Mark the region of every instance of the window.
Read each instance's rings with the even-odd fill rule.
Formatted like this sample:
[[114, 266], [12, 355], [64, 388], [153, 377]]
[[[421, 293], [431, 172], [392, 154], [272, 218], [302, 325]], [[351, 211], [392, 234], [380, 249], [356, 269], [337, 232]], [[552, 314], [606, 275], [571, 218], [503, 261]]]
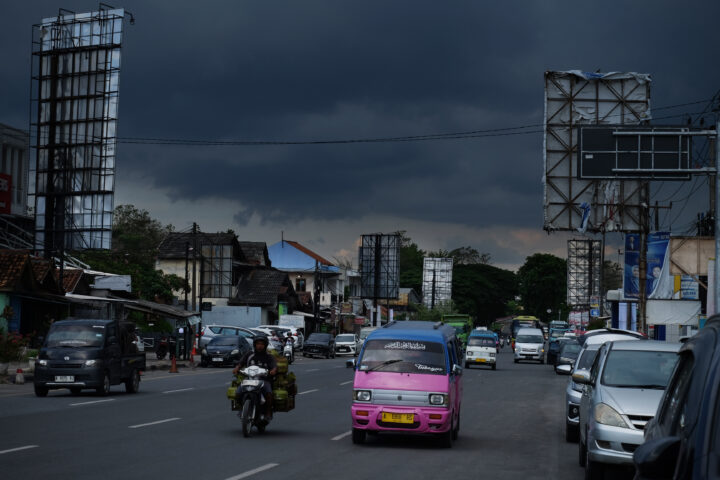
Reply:
[[687, 407], [687, 399], [692, 377], [694, 362], [694, 357], [690, 354], [686, 354], [680, 359], [676, 373], [673, 377], [666, 393], [661, 407], [658, 414], [658, 423], [667, 435], [677, 435], [679, 428], [684, 428], [686, 419]]
[[306, 290], [306, 279], [302, 278], [296, 278], [295, 287], [296, 292], [305, 292]]

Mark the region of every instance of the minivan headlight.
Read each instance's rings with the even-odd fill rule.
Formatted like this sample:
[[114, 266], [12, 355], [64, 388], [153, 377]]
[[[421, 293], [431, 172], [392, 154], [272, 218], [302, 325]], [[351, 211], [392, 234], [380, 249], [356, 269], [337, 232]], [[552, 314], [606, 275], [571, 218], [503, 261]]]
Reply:
[[43, 366], [47, 366], [48, 364], [48, 360], [44, 359], [38, 359], [37, 362], [38, 365]]
[[434, 393], [429, 395], [429, 403], [432, 405], [437, 405], [441, 406], [443, 405], [447, 405], [447, 400], [448, 396], [445, 394], [440, 394]]
[[600, 403], [595, 406], [594, 413], [595, 421], [601, 424], [611, 426], [625, 428], [629, 428], [627, 424], [620, 414], [614, 409], [608, 405], [603, 403]]
[[88, 359], [90, 360], [86, 360], [84, 363], [85, 366], [88, 367], [94, 366], [99, 363], [99, 360], [93, 359]]
[[356, 390], [354, 393], [355, 400], [363, 402], [369, 402], [371, 399], [371, 391], [365, 390]]

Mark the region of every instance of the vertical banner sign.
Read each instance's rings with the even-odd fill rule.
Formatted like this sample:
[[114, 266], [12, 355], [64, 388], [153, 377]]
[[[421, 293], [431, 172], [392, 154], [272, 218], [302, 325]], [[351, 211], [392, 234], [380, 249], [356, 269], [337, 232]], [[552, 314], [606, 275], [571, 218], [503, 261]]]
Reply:
[[[668, 251], [670, 234], [666, 232], [655, 232], [648, 235], [647, 252], [646, 287], [647, 297], [655, 299], [670, 299], [673, 295], [673, 280], [670, 275]], [[639, 250], [640, 240], [638, 234], [628, 234], [625, 238], [625, 260], [623, 282], [625, 298], [639, 298], [639, 280], [640, 276], [639, 265], [640, 254]]]
[[0, 214], [11, 214], [11, 205], [12, 201], [11, 186], [12, 188], [11, 176], [6, 174], [0, 174]]

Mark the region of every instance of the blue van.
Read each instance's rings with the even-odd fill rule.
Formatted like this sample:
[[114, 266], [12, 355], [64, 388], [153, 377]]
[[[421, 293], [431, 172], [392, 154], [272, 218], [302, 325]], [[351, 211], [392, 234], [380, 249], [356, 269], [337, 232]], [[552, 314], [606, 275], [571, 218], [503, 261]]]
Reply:
[[460, 412], [462, 392], [462, 366], [461, 347], [454, 328], [444, 324], [419, 321], [399, 321], [393, 322], [370, 333], [363, 346], [357, 361], [349, 361], [355, 369], [353, 388], [353, 401], [351, 409], [353, 443], [360, 444], [365, 441], [367, 433], [394, 432], [428, 434], [438, 437], [444, 447], [451, 447], [460, 427]]

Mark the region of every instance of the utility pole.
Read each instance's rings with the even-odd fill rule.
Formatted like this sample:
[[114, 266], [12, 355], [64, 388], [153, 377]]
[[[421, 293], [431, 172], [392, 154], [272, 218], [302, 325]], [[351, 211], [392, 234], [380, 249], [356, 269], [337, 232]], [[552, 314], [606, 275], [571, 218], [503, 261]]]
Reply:
[[639, 297], [637, 317], [637, 331], [647, 334], [647, 317], [646, 312], [647, 290], [647, 243], [650, 226], [649, 211], [649, 183], [644, 181], [640, 191], [642, 196], [640, 204], [641, 224], [639, 252]]
[[[188, 279], [189, 259], [189, 254], [190, 246], [189, 242], [186, 242], [185, 257], [185, 278], [186, 286], [188, 286]], [[188, 303], [188, 291], [186, 287], [184, 297], [184, 308], [187, 312], [189, 306]]]
[[197, 229], [198, 231], [197, 223], [193, 222], [192, 232], [193, 248], [193, 266], [192, 277], [193, 281], [192, 288], [192, 311], [197, 311], [196, 297], [197, 293], [197, 286], [198, 284], [196, 276], [196, 269], [197, 247]]

